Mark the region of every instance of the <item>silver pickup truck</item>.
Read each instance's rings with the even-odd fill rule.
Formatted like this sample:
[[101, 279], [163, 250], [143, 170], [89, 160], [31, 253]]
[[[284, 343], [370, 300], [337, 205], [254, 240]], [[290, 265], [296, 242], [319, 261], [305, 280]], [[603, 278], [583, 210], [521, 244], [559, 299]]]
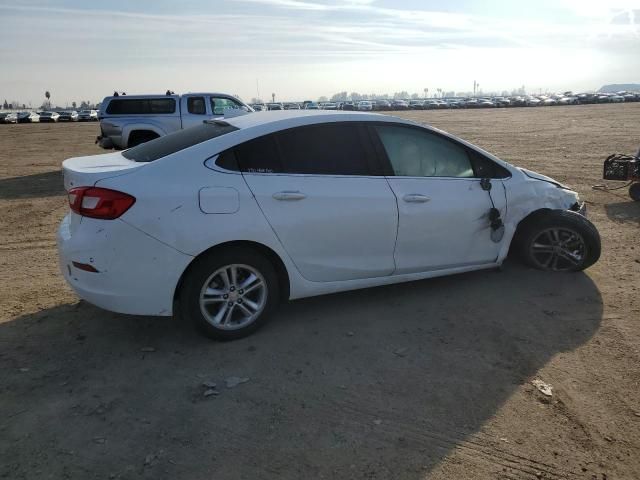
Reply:
[[106, 97], [101, 104], [99, 117], [101, 133], [95, 140], [101, 147], [107, 149], [125, 149], [181, 129], [200, 124], [205, 120], [223, 117], [225, 112], [231, 109], [239, 109], [249, 112], [253, 112], [252, 108], [237, 98], [227, 94], [215, 93], [189, 93], [181, 95], [172, 94], [162, 95], [119, 95]]

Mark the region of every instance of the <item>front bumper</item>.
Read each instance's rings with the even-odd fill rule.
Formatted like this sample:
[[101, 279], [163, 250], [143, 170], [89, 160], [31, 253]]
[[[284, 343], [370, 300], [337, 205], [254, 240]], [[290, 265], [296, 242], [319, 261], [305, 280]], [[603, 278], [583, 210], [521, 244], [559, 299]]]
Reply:
[[[85, 217], [79, 218], [69, 213], [63, 220], [58, 230], [57, 238], [60, 270], [66, 281], [79, 297], [95, 305], [110, 311], [127, 314], [168, 316], [172, 315], [174, 293], [179, 279], [193, 258], [170, 247], [143, 233], [121, 220], [96, 220]], [[74, 266], [73, 262], [90, 265], [98, 272], [88, 272]]]
[[569, 210], [577, 213], [585, 217], [587, 217], [587, 209], [586, 202], [582, 201], [583, 202], [577, 202], [572, 205]]

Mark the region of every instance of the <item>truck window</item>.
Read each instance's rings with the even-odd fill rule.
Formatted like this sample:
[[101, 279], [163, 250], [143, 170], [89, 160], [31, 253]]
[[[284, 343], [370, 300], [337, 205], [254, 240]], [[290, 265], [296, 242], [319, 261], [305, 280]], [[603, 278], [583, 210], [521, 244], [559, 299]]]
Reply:
[[210, 97], [211, 107], [213, 115], [224, 115], [224, 109], [227, 108], [239, 109], [244, 107], [240, 103], [233, 100], [229, 98], [223, 97]]
[[187, 109], [190, 114], [205, 115], [206, 113], [206, 106], [204, 97], [188, 97], [187, 102]]
[[176, 108], [176, 102], [174, 98], [140, 99], [114, 98], [109, 103], [106, 110], [106, 114], [117, 115], [142, 114], [170, 114], [175, 112]]

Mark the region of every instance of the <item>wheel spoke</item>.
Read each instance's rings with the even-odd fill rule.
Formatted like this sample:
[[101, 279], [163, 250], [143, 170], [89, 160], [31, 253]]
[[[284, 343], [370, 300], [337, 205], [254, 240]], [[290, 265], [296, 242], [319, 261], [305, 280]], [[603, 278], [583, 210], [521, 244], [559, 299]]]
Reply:
[[216, 325], [220, 325], [225, 315], [229, 309], [228, 305], [225, 303], [220, 309], [212, 320], [212, 322]]
[[234, 304], [229, 307], [228, 307], [221, 324], [226, 325], [230, 323], [236, 305]]
[[226, 269], [223, 269], [220, 274], [221, 277], [223, 281], [225, 289], [228, 290], [230, 286], [231, 285], [230, 280], [228, 273]]
[[553, 247], [549, 245], [545, 244], [537, 243], [533, 243], [532, 248], [538, 253], [549, 253], [553, 252]]
[[204, 295], [208, 297], [222, 296], [223, 294], [228, 293], [224, 290], [209, 287], [204, 291]]
[[259, 304], [249, 299], [244, 298], [243, 305], [250, 307], [253, 311], [252, 314], [259, 310], [260, 307]]
[[237, 286], [237, 267], [234, 265], [233, 264], [230, 268], [231, 274], [231, 285], [236, 286]]
[[560, 256], [575, 265], [579, 265], [581, 261], [581, 258], [577, 258], [578, 256], [571, 252], [564, 250], [563, 250], [559, 252]]
[[244, 290], [244, 295], [248, 294], [250, 292], [259, 288], [263, 286], [263, 285], [262, 281], [259, 280], [253, 284], [249, 287], [245, 289]]
[[224, 299], [220, 296], [221, 297], [211, 297], [202, 299], [202, 303], [205, 305], [215, 304], [217, 303], [226, 302], [228, 301]]
[[245, 318], [249, 318], [250, 317], [255, 313], [248, 309], [244, 303], [240, 304], [238, 304], [237, 307], [244, 312], [245, 316]]
[[255, 274], [251, 273], [250, 274], [242, 283], [239, 287], [240, 288], [245, 289], [251, 285], [251, 284], [257, 280], [259, 280], [257, 276]]

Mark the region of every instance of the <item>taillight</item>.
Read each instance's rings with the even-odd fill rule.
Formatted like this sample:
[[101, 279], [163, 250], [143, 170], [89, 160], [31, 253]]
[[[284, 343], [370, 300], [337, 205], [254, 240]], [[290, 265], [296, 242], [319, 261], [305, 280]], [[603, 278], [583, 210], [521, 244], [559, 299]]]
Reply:
[[135, 203], [136, 199], [125, 193], [109, 189], [94, 187], [79, 187], [71, 189], [68, 193], [69, 203], [71, 210], [78, 214], [93, 218], [109, 220], [118, 218], [123, 214]]

